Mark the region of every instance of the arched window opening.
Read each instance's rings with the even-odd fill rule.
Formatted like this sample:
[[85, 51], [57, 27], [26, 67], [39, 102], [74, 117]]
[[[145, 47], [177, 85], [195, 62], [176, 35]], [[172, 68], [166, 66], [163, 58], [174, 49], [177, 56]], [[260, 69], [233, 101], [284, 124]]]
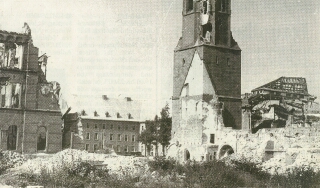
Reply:
[[203, 1], [202, 4], [202, 6], [203, 14], [207, 14], [208, 8], [208, 2], [207, 1]]
[[16, 150], [17, 148], [16, 149], [17, 141], [17, 126], [15, 125], [11, 125], [13, 126], [9, 126], [8, 130], [7, 141], [7, 150]]
[[38, 152], [40, 150], [45, 150], [46, 148], [46, 137], [47, 139], [46, 135], [47, 137], [46, 132], [46, 128], [44, 127], [39, 127], [38, 130], [37, 146], [37, 148]]
[[229, 145], [225, 145], [220, 149], [219, 158], [221, 159], [226, 157], [234, 153], [234, 152], [233, 148]]

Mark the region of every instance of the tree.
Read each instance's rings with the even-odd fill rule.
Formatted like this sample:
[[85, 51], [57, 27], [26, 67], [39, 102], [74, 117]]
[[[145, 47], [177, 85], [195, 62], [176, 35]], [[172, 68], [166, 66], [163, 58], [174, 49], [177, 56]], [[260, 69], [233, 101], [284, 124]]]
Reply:
[[141, 133], [138, 138], [138, 139], [141, 143], [145, 145], [145, 155], [146, 155], [148, 151], [148, 155], [149, 155], [151, 148], [151, 146], [153, 142], [156, 138], [155, 134], [156, 130], [155, 132], [156, 129], [154, 121], [147, 120], [145, 123], [145, 126], [147, 128], [143, 131]]
[[170, 110], [168, 102], [164, 108], [163, 107], [160, 113], [161, 117], [160, 118], [160, 128], [158, 134], [158, 141], [162, 146], [162, 152], [164, 156], [165, 154], [165, 148], [169, 145], [171, 137], [172, 119], [170, 116], [169, 110]]
[[146, 128], [139, 136], [139, 140], [143, 145], [144, 143], [146, 149], [145, 152], [145, 156], [147, 151], [148, 151], [148, 155], [150, 154], [151, 146], [155, 144], [156, 150], [155, 155], [158, 156], [158, 144], [159, 142], [162, 146], [162, 152], [164, 156], [165, 154], [165, 150], [166, 146], [168, 146], [170, 142], [171, 136], [172, 118], [168, 115], [170, 115], [169, 110], [169, 106], [167, 103], [166, 106], [162, 109], [160, 113], [160, 118], [156, 115], [154, 119], [155, 120], [150, 120], [146, 121], [146, 125], [145, 123]]

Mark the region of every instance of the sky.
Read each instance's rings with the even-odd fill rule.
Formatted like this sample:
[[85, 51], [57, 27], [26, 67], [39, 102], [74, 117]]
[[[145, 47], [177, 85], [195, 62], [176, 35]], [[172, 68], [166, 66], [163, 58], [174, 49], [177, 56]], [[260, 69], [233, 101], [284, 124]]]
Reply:
[[[61, 84], [63, 94], [68, 101], [72, 101], [74, 94], [89, 95], [107, 95], [111, 97], [131, 97], [135, 99], [145, 99], [150, 109], [150, 114], [160, 110], [172, 95], [172, 81], [173, 51], [181, 35], [182, 27], [182, 0], [119, 0], [115, 1], [105, 0], [31, 0], [27, 1], [19, 0], [13, 0], [2, 3], [0, 10], [0, 30], [21, 32], [24, 21], [28, 23], [32, 31], [33, 42], [39, 49], [39, 53], [47, 53], [49, 57], [47, 79], [51, 81], [57, 81]], [[278, 1], [256, 0], [232, 0], [231, 30], [242, 51], [242, 93], [248, 92], [257, 87], [283, 76], [306, 77], [308, 85], [309, 93], [320, 97], [320, 79], [318, 75], [320, 68], [319, 62], [320, 56], [320, 0], [286, 0]]]

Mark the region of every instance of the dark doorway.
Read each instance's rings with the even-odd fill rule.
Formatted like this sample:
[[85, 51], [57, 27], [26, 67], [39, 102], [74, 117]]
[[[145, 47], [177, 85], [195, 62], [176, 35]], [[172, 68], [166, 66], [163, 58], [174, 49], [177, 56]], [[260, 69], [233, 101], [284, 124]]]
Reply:
[[45, 150], [46, 148], [46, 128], [44, 127], [39, 127], [38, 132], [37, 148], [37, 150]]
[[7, 143], [7, 149], [10, 150], [16, 150], [17, 133], [17, 126], [15, 125], [11, 125], [13, 126], [9, 126], [8, 130]]
[[215, 134], [210, 134], [210, 143], [214, 144], [215, 142]]
[[219, 158], [221, 159], [234, 153], [234, 152], [233, 148], [229, 145], [224, 145], [220, 150]]

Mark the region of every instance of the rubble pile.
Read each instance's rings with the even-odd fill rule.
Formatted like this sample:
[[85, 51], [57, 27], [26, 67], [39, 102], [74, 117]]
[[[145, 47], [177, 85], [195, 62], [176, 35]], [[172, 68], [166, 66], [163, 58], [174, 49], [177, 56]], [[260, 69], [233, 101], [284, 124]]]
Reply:
[[30, 159], [23, 163], [22, 165], [11, 170], [14, 172], [32, 172], [38, 174], [43, 170], [45, 170], [48, 172], [52, 172], [63, 167], [71, 167], [80, 162], [90, 162], [104, 166], [109, 170], [110, 174], [115, 174], [119, 176], [129, 174], [134, 176], [136, 174], [142, 173], [148, 168], [147, 164], [146, 159], [137, 157], [128, 156], [119, 156], [111, 154], [105, 154], [89, 153], [85, 151], [81, 150], [67, 149], [52, 155], [38, 155], [36, 158]]
[[221, 145], [230, 144], [236, 154], [231, 156], [231, 159], [240, 161], [245, 159], [249, 162], [261, 165], [262, 169], [272, 174], [278, 173], [282, 174], [292, 170], [295, 168], [310, 168], [316, 171], [320, 171], [320, 140], [319, 133], [320, 129], [316, 127], [286, 127], [288, 128], [266, 129], [261, 129], [256, 132], [258, 133], [253, 134], [243, 131], [241, 131], [226, 129], [221, 130], [221, 136], [218, 141]]

